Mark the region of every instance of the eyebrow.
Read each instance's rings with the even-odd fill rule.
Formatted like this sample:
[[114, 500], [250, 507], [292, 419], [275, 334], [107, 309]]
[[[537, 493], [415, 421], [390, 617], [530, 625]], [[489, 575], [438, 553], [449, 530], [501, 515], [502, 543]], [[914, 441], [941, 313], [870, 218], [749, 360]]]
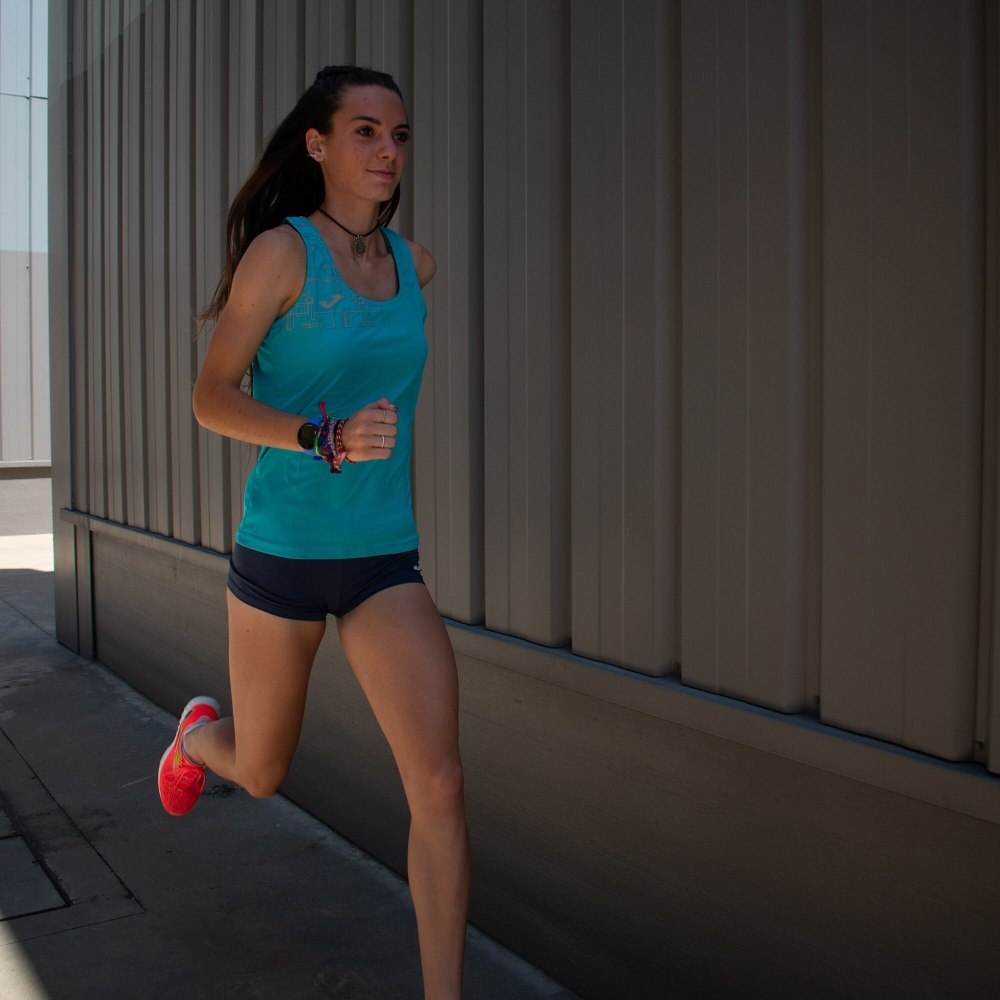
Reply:
[[[351, 121], [359, 120], [371, 122], [378, 125], [382, 125], [381, 121], [374, 117], [365, 115], [357, 115], [352, 118]], [[408, 123], [402, 123], [394, 127], [397, 129], [405, 129], [409, 130], [410, 127]]]

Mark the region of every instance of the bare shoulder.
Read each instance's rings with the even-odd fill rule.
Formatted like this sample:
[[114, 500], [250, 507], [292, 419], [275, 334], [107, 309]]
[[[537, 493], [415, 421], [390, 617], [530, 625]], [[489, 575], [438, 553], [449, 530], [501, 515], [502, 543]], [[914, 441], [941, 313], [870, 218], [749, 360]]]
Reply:
[[296, 264], [305, 264], [306, 256], [305, 247], [301, 237], [290, 225], [282, 224], [259, 234], [248, 246], [241, 262], [246, 261], [253, 267], [281, 265], [292, 266]]
[[407, 245], [411, 254], [420, 287], [422, 288], [430, 282], [436, 273], [436, 263], [430, 252], [421, 245], [406, 239]]
[[265, 287], [270, 291], [266, 298], [275, 298], [280, 308], [286, 304], [291, 304], [300, 292], [305, 279], [307, 261], [304, 243], [296, 231], [290, 225], [280, 225], [260, 233], [248, 246], [236, 270], [231, 296], [239, 296], [252, 288], [255, 293], [252, 298], [257, 299]]

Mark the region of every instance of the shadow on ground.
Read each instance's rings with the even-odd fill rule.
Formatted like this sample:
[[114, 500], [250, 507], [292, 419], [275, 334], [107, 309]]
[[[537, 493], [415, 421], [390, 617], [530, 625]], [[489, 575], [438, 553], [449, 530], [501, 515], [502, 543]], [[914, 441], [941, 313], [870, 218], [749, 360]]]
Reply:
[[[99, 664], [85, 661], [54, 641], [51, 574], [30, 570], [0, 569], [0, 731], [0, 786], [17, 828], [70, 906], [0, 921], [0, 995], [6, 1000], [144, 1000], [337, 997], [343, 1000], [418, 1000], [422, 993], [415, 926], [407, 885], [399, 877], [282, 797], [257, 802], [235, 786], [211, 777], [196, 809], [184, 818], [169, 817], [160, 807], [155, 782], [156, 766], [177, 722]], [[477, 931], [469, 930], [465, 996], [479, 1000], [572, 999], [572, 994]]]

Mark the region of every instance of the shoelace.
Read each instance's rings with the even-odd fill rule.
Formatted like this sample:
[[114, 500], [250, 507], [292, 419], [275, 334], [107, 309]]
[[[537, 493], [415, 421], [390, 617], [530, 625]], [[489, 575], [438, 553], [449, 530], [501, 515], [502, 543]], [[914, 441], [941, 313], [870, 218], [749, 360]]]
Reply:
[[187, 786], [193, 785], [197, 793], [201, 793], [204, 787], [206, 779], [205, 771], [193, 764], [174, 771], [175, 779], [171, 790], [175, 794], [179, 794], [185, 790]]

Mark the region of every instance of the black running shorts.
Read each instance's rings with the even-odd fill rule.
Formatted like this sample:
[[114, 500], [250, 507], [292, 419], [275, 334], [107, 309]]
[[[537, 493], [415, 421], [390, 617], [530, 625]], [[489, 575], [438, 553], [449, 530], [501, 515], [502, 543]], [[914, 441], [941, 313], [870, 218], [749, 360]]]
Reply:
[[321, 621], [329, 614], [342, 617], [377, 592], [402, 583], [422, 583], [418, 550], [379, 556], [339, 559], [292, 559], [267, 554], [235, 544], [228, 577], [228, 588], [242, 603], [279, 617], [296, 620]]

